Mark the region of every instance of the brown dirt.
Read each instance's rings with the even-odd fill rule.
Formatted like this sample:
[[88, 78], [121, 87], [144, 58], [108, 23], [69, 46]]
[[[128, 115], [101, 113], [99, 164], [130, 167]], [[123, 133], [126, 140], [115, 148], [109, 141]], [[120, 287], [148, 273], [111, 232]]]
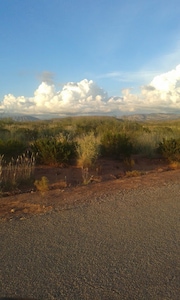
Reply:
[[[32, 214], [36, 214], [45, 213], [54, 209], [68, 209], [80, 204], [92, 201], [94, 196], [98, 197], [103, 194], [107, 194], [113, 190], [120, 189], [134, 189], [141, 186], [146, 186], [166, 184], [169, 181], [175, 181], [180, 173], [180, 169], [174, 170], [169, 166], [167, 162], [161, 159], [149, 159], [134, 157], [135, 165], [131, 168], [122, 162], [111, 160], [99, 160], [95, 169], [82, 171], [82, 169], [74, 166], [68, 167], [37, 167], [35, 171], [35, 179], [39, 180], [44, 176], [48, 177], [49, 185], [49, 191], [43, 192], [36, 191], [33, 183], [27, 187], [22, 187], [13, 194], [7, 193], [2, 194], [0, 200], [0, 220], [3, 221], [15, 218], [22, 219]], [[130, 172], [128, 177], [126, 171], [130, 171]]]

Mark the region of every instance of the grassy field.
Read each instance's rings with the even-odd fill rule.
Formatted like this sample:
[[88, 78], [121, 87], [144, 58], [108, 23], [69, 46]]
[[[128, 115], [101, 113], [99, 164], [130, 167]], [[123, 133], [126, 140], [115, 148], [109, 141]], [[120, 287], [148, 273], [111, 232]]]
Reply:
[[0, 120], [0, 189], [11, 189], [15, 187], [23, 181], [32, 180], [34, 168], [35, 164], [54, 166], [58, 166], [64, 164], [69, 165], [74, 164], [80, 166], [83, 170], [96, 165], [97, 158], [104, 158], [121, 160], [133, 165], [132, 155], [140, 155], [147, 158], [153, 158], [158, 156], [166, 158], [170, 163], [179, 165], [180, 159], [180, 119], [169, 121], [137, 122], [115, 118], [115, 117], [90, 116], [88, 117], [70, 117], [45, 121], [25, 122], [16, 122], [10, 119], [4, 119]]

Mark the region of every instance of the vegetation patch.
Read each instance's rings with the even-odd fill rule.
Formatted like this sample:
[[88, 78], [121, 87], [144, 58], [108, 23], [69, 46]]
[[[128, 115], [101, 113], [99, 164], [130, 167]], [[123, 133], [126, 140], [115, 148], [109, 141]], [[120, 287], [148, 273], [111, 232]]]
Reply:
[[126, 171], [125, 176], [128, 177], [137, 177], [145, 174], [144, 173], [144, 172], [138, 170], [134, 170], [132, 171]]
[[163, 141], [159, 143], [159, 147], [158, 149], [161, 154], [167, 159], [171, 162], [180, 162], [180, 138], [178, 139], [176, 139], [172, 138], [167, 140], [164, 138], [163, 137]]
[[19, 156], [15, 159], [13, 158], [8, 162], [7, 163], [4, 159], [4, 155], [0, 155], [0, 185], [1, 191], [5, 191], [14, 189], [18, 187], [20, 185], [28, 182], [33, 178], [35, 165], [35, 158], [33, 154], [31, 154], [31, 155], [27, 152]]
[[[10, 119], [0, 120], [0, 192], [16, 190], [24, 183], [36, 182], [36, 190], [46, 189], [51, 186], [42, 178], [38, 182], [34, 174], [34, 170], [37, 165], [58, 168], [64, 166], [68, 167], [72, 165], [79, 170], [81, 180], [74, 178], [74, 182], [80, 182], [84, 184], [92, 182], [92, 178], [96, 178], [96, 175], [101, 175], [103, 169], [99, 161], [102, 160], [115, 160], [122, 165], [123, 171], [121, 172], [127, 176], [138, 176], [140, 171], [135, 171], [136, 165], [133, 157], [136, 156], [153, 159], [157, 157], [163, 158], [169, 162], [169, 167], [173, 169], [179, 168], [180, 160], [180, 120], [173, 121], [151, 122], [136, 122], [112, 117], [91, 116], [87, 117], [71, 117], [59, 119], [30, 122], [18, 122]], [[70, 175], [67, 175], [67, 180], [60, 184], [69, 186], [69, 179]], [[54, 173], [54, 178], [57, 179], [58, 175]], [[94, 175], [94, 170], [98, 170]]]
[[128, 135], [126, 134], [115, 132], [109, 131], [105, 131], [101, 138], [101, 150], [102, 156], [106, 156], [111, 157], [118, 159], [122, 158], [129, 158], [132, 154], [133, 150], [133, 146], [131, 140], [130, 142], [130, 137], [126, 136]]
[[77, 159], [78, 165], [84, 169], [84, 168], [88, 168], [93, 166], [95, 163], [100, 154], [100, 144], [99, 139], [95, 136], [93, 132], [90, 132], [89, 134], [81, 136], [82, 137], [77, 138], [77, 148], [76, 146], [77, 154]]
[[51, 138], [45, 138], [36, 140], [31, 146], [32, 151], [37, 154], [37, 163], [47, 165], [57, 165], [63, 163], [68, 163], [72, 159], [75, 157], [75, 153], [76, 149], [75, 146], [75, 142], [71, 141], [59, 141], [55, 138], [53, 137], [49, 137]]
[[38, 192], [39, 190], [42, 194], [43, 193], [49, 190], [49, 181], [46, 176], [42, 176], [41, 180], [36, 180], [34, 183], [35, 186]]

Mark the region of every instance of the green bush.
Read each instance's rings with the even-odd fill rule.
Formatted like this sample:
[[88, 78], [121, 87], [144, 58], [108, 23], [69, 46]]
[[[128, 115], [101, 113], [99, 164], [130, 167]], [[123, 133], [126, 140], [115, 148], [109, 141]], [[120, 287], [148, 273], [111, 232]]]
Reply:
[[4, 141], [0, 140], [0, 155], [4, 155], [5, 159], [8, 160], [10, 160], [13, 156], [13, 158], [17, 158], [18, 156], [23, 154], [26, 150], [27, 146], [24, 142], [16, 140], [12, 140]]
[[159, 143], [159, 147], [158, 149], [159, 153], [160, 153], [167, 159], [171, 162], [176, 161], [180, 161], [180, 138], [178, 139], [177, 139], [172, 138], [168, 140], [164, 139], [163, 140], [163, 141]]
[[58, 141], [54, 138], [49, 139], [47, 138], [42, 138], [44, 139], [39, 139], [35, 141], [32, 145], [32, 151], [37, 154], [37, 162], [41, 164], [51, 165], [55, 165], [61, 163], [68, 163], [72, 159], [75, 157], [76, 149], [75, 143], [71, 141]]
[[103, 134], [101, 140], [101, 152], [103, 156], [105, 156], [118, 159], [121, 158], [127, 158], [131, 156], [133, 148], [132, 144], [129, 138], [124, 134], [119, 133], [115, 133], [108, 131]]
[[15, 138], [19, 140], [21, 140], [25, 139], [27, 141], [32, 141], [37, 139], [38, 135], [38, 131], [36, 129], [22, 128], [18, 128], [14, 133]]

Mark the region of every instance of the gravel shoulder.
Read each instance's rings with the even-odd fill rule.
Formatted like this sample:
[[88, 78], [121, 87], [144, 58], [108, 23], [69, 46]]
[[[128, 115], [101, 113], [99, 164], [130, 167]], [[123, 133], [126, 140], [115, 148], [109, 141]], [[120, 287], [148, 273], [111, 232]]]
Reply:
[[[45, 207], [51, 206], [52, 208], [40, 214], [28, 214], [22, 213], [12, 218], [8, 218], [0, 223], [1, 248], [0, 255], [0, 297], [27, 297], [35, 299], [75, 299], [79, 300], [90, 299], [164, 299], [179, 300], [180, 287], [180, 170], [160, 173], [154, 173], [139, 177], [100, 183], [64, 191], [51, 191], [46, 195], [35, 196], [38, 204], [38, 198]], [[29, 194], [29, 203], [35, 202], [34, 195]], [[9, 201], [14, 201], [8, 197]]]

